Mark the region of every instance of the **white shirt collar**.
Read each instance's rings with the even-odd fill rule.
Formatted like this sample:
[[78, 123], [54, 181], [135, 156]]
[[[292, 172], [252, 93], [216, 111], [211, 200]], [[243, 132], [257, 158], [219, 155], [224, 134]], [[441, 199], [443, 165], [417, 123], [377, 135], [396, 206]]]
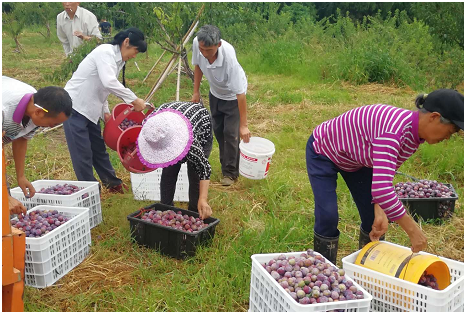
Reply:
[[115, 61], [118, 62], [123, 62], [121, 53], [120, 46], [118, 45], [112, 45], [113, 47], [113, 49], [115, 53], [116, 57]]
[[217, 58], [212, 64], [210, 64], [207, 59], [207, 67], [212, 68], [219, 67], [223, 66], [224, 56], [223, 50], [223, 46], [221, 46], [218, 48], [217, 55], [218, 53]]
[[[75, 17], [76, 15], [79, 19], [81, 17], [81, 13], [82, 9], [80, 6], [78, 6], [76, 11], [75, 13]], [[65, 9], [64, 13], [65, 11], [64, 18], [65, 20], [68, 19], [70, 20], [70, 18], [67, 12], [66, 11]]]

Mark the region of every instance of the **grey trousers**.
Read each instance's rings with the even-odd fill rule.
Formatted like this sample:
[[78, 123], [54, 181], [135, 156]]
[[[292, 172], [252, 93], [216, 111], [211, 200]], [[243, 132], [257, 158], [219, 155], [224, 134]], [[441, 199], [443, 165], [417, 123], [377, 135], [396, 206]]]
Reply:
[[[179, 172], [181, 167], [181, 162], [176, 164], [165, 168], [162, 171], [160, 186], [161, 203], [167, 205], [173, 206], [174, 205], [173, 201]], [[188, 161], [187, 164], [187, 169], [189, 185], [189, 201], [188, 210], [196, 212], [198, 211], [197, 206], [199, 198], [200, 183], [200, 179], [192, 163]], [[204, 154], [208, 160], [212, 149], [212, 143], [213, 139], [211, 138], [203, 148]]]
[[228, 101], [217, 98], [209, 92], [209, 98], [213, 130], [219, 146], [219, 151], [221, 167], [223, 176], [227, 176], [236, 179], [239, 175], [239, 148], [240, 138], [239, 133], [240, 117], [238, 103], [237, 99]]
[[96, 125], [78, 112], [73, 110], [71, 117], [63, 123], [66, 138], [74, 170], [79, 181], [97, 181], [93, 173], [93, 166], [104, 186], [108, 188], [116, 186], [122, 183], [122, 180], [116, 177], [115, 171], [110, 161], [109, 156], [106, 150], [106, 146], [101, 133], [100, 122]]

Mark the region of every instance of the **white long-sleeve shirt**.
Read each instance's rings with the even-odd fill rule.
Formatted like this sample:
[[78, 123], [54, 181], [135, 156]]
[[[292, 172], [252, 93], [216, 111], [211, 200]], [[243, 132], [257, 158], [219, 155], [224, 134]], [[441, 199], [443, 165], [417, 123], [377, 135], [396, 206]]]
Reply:
[[76, 31], [81, 31], [86, 36], [94, 36], [102, 40], [102, 36], [99, 29], [99, 24], [95, 15], [91, 12], [79, 6], [78, 7], [73, 18], [71, 20], [66, 11], [64, 11], [57, 15], [57, 35], [63, 46], [66, 56], [70, 55], [74, 49], [80, 46], [83, 42], [83, 40], [72, 34]]
[[98, 123], [99, 118], [103, 117], [103, 113], [110, 113], [107, 99], [110, 93], [120, 98], [128, 104], [132, 102], [138, 98], [129, 88], [125, 88], [118, 80], [119, 74], [125, 63], [122, 58], [119, 45], [102, 44], [94, 49], [79, 65], [77, 70], [73, 74], [72, 78], [66, 84], [65, 89], [69, 94], [73, 102], [73, 109], [81, 114], [94, 123]]

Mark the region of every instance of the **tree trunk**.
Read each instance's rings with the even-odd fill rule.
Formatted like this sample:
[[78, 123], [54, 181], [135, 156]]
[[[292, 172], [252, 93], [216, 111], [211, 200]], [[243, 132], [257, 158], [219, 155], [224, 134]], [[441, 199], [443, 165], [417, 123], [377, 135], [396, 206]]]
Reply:
[[47, 38], [50, 38], [51, 34], [50, 26], [50, 22], [48, 21], [46, 22], [47, 34]]
[[18, 39], [18, 36], [16, 36], [15, 35], [14, 40], [16, 44], [16, 50], [19, 52], [25, 52], [24, 48], [23, 48]]
[[185, 48], [183, 46], [183, 52], [182, 50], [181, 56], [183, 64], [185, 71], [185, 72], [190, 79], [194, 82], [194, 74], [189, 65], [189, 62], [187, 58], [187, 53]]

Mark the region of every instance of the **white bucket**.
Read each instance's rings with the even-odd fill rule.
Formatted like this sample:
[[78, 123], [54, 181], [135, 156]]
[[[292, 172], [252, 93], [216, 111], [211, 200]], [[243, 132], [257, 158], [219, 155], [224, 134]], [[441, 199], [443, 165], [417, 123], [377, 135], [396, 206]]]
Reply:
[[272, 156], [275, 152], [275, 147], [273, 143], [266, 139], [258, 137], [251, 137], [249, 143], [240, 142], [239, 146], [240, 152], [239, 169], [239, 173], [246, 178], [258, 180], [266, 177], [269, 169]]

